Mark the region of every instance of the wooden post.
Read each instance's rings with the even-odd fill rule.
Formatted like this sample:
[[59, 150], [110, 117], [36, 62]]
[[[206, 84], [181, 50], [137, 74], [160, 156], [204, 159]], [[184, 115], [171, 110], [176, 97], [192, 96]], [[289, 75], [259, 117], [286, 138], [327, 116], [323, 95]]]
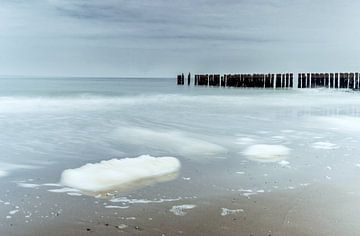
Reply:
[[201, 86], [208, 86], [209, 81], [208, 80], [208, 75], [198, 75], [198, 85]]
[[275, 75], [277, 76], [277, 88], [281, 88], [282, 86], [282, 75], [280, 74]]
[[272, 85], [271, 76], [270, 74], [266, 74], [265, 77], [265, 86], [266, 88], [270, 88], [274, 85]]
[[302, 88], [307, 88], [306, 83], [307, 80], [306, 75], [307, 74], [303, 73], [301, 75], [302, 80], [301, 78], [302, 86]]
[[263, 74], [261, 74], [261, 79], [263, 84], [263, 88], [266, 88], [266, 82], [265, 75]]
[[349, 88], [354, 89], [355, 89], [355, 74], [353, 73], [349, 73], [349, 85], [350, 83]]
[[339, 88], [345, 88], [346, 87], [345, 84], [345, 77], [344, 73], [339, 73], [339, 76], [340, 84]]
[[285, 78], [286, 76], [286, 87], [289, 88], [289, 80], [290, 76], [289, 78], [289, 73], [286, 73]]
[[330, 89], [330, 78], [328, 73], [325, 73], [326, 86]]
[[213, 75], [209, 75], [209, 84], [207, 85], [211, 86], [214, 86], [214, 82]]
[[276, 88], [276, 79], [275, 74], [271, 74], [271, 78], [273, 90], [274, 89]]
[[319, 76], [319, 83], [320, 87], [326, 87], [326, 83], [324, 74], [322, 73], [320, 73]]
[[181, 75], [178, 75], [177, 78], [177, 85], [182, 85], [182, 79]]
[[241, 76], [241, 74], [232, 74], [234, 75], [230, 75], [232, 76], [233, 84], [234, 87], [240, 87], [242, 83]]
[[215, 74], [214, 76], [213, 74], [214, 86], [220, 86], [220, 75], [219, 74]]

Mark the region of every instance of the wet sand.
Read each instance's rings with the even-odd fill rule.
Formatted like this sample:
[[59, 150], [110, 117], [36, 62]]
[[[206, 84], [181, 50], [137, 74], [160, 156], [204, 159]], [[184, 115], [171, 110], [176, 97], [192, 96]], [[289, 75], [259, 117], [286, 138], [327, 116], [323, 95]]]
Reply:
[[[344, 192], [344, 188], [339, 188], [329, 185], [313, 185], [290, 191], [283, 191], [259, 194], [248, 198], [234, 194], [220, 195], [215, 198], [183, 200], [158, 204], [136, 204], [127, 209], [108, 209], [104, 210], [88, 205], [89, 198], [85, 198], [82, 205], [74, 204], [70, 201], [62, 208], [62, 212], [57, 215], [50, 216], [51, 220], [38, 221], [38, 219], [26, 224], [19, 220], [1, 223], [0, 235], [118, 235], [234, 235], [357, 235], [360, 229], [360, 220], [357, 216], [360, 209], [358, 198], [360, 194], [352, 191]], [[192, 203], [197, 207], [186, 211], [186, 216], [178, 216], [169, 211], [172, 206]], [[244, 211], [222, 215], [222, 208], [233, 209], [242, 209]]]

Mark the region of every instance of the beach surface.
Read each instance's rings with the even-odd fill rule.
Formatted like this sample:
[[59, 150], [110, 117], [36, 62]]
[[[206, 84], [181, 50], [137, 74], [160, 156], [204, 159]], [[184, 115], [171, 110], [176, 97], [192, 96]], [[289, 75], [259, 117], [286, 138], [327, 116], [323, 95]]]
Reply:
[[255, 235], [357, 235], [360, 229], [360, 221], [357, 216], [360, 209], [360, 158], [360, 94], [355, 91], [319, 89], [286, 90], [211, 88], [176, 86], [174, 79], [54, 78], [0, 78], [0, 235]]

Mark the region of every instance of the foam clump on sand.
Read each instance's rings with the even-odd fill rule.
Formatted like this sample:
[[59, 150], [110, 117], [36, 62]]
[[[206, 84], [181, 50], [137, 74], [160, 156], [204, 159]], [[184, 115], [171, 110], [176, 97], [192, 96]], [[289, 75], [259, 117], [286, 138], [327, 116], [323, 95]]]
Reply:
[[185, 205], [181, 205], [173, 206], [169, 211], [178, 216], [184, 216], [188, 213], [184, 211], [186, 210], [189, 210], [195, 208], [196, 206], [197, 205], [186, 204]]
[[285, 160], [281, 160], [283, 161], [279, 161], [278, 164], [283, 167], [288, 167], [290, 164], [291, 163]]
[[236, 213], [244, 212], [244, 211], [243, 209], [239, 209], [231, 210], [233, 209], [222, 208], [221, 216], [225, 216], [231, 214], [238, 214]]
[[153, 179], [154, 182], [160, 182], [155, 179], [168, 175], [177, 173], [181, 165], [178, 159], [171, 157], [153, 157], [149, 155], [143, 155], [135, 158], [114, 159], [92, 164], [90, 163], [78, 168], [65, 170], [61, 176], [61, 184], [73, 188], [86, 192], [93, 193], [110, 191], [139, 182], [149, 179]]
[[290, 149], [282, 145], [271, 145], [261, 144], [257, 144], [249, 147], [244, 150], [243, 153], [248, 159], [255, 161], [267, 163], [274, 162], [278, 162], [282, 160], [286, 159], [290, 152]]

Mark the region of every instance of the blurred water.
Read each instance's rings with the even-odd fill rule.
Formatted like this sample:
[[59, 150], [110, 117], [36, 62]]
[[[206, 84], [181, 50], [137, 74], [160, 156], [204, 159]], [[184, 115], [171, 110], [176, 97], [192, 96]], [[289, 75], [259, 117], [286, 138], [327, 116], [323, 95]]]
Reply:
[[[183, 166], [178, 179], [170, 183], [162, 183], [136, 192], [143, 197], [152, 197], [160, 193], [170, 197], [187, 196], [206, 196], [224, 194], [229, 192], [246, 193], [245, 188], [257, 194], [281, 190], [289, 190], [315, 184], [336, 184], [356, 192], [360, 189], [349, 180], [356, 178], [360, 172], [359, 146], [360, 126], [360, 93], [322, 89], [302, 90], [280, 90], [212, 88], [177, 86], [174, 79], [164, 79], [64, 78], [1, 78], [0, 83], [0, 156], [0, 185], [9, 186], [10, 182], [36, 178], [41, 183], [58, 181], [62, 170], [77, 167], [84, 164], [114, 158], [134, 157], [144, 154], [156, 156], [173, 156], [179, 158]], [[244, 150], [256, 144], [281, 145], [291, 150], [285, 159], [289, 163], [261, 163], [244, 155]]]

